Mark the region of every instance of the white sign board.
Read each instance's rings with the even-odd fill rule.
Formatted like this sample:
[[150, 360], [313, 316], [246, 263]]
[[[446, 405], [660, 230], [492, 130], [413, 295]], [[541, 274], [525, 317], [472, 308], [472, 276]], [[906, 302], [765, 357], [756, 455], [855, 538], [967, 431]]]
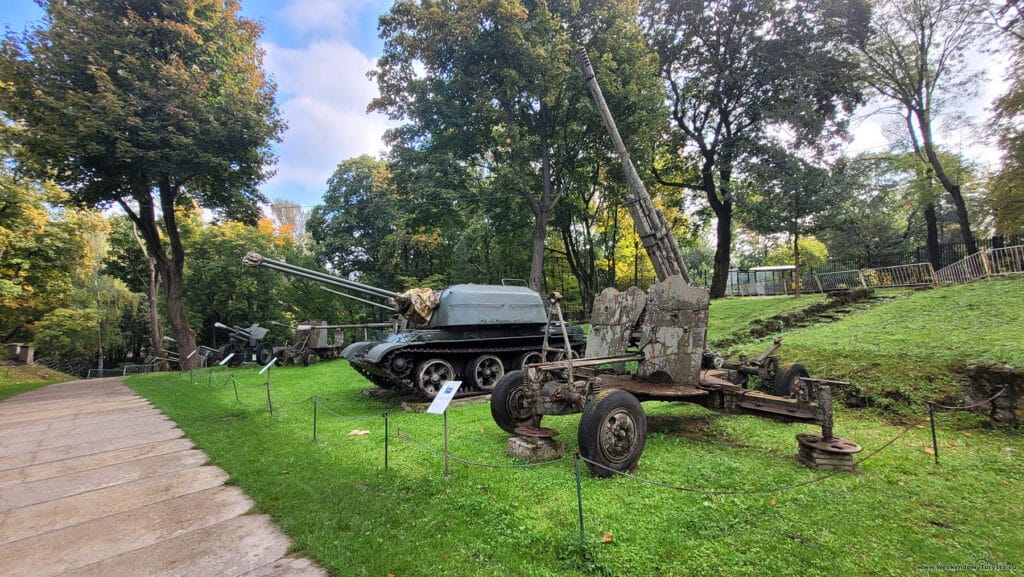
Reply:
[[446, 411], [447, 407], [457, 392], [463, 381], [444, 381], [440, 390], [429, 407], [426, 412], [433, 414], [442, 414]]

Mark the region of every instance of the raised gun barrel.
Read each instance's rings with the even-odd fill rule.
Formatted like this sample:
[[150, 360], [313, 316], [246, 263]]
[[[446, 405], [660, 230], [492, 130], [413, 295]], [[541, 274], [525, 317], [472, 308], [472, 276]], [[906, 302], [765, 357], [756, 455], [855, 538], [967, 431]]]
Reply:
[[394, 299], [399, 293], [353, 281], [336, 276], [307, 269], [290, 264], [286, 262], [267, 258], [255, 252], [248, 252], [242, 260], [243, 264], [247, 266], [261, 266], [289, 274], [334, 286], [354, 290], [369, 295], [385, 299]]
[[574, 57], [588, 86], [610, 136], [627, 178], [627, 183], [633, 196], [633, 202], [627, 204], [642, 243], [652, 262], [659, 281], [664, 281], [673, 275], [681, 275], [687, 284], [693, 285], [684, 264], [676, 238], [669, 229], [664, 215], [653, 203], [632, 162], [606, 102], [585, 48], [580, 47], [574, 50]]

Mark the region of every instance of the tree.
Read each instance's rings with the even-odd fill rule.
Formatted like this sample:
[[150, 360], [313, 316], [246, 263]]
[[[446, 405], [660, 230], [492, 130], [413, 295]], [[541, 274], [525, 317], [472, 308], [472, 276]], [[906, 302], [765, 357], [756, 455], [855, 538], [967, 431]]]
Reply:
[[661, 76], [668, 85], [671, 120], [676, 130], [671, 148], [696, 160], [696, 178], [664, 182], [699, 192], [706, 198], [717, 219], [715, 263], [710, 296], [724, 297], [729, 272], [734, 210], [738, 192], [733, 181], [751, 164], [750, 148], [773, 141], [773, 134], [788, 134], [797, 146], [817, 141], [829, 129], [841, 134], [845, 117], [861, 100], [853, 51], [866, 38], [869, 9], [864, 0], [787, 2], [766, 0], [645, 0], [641, 12], [648, 39], [660, 56]]
[[929, 165], [939, 183], [950, 196], [956, 209], [959, 227], [969, 255], [978, 250], [971, 228], [967, 205], [962, 194], [960, 181], [946, 171], [940, 159], [934, 134], [940, 114], [952, 112], [958, 99], [970, 93], [977, 80], [977, 75], [968, 72], [966, 58], [968, 51], [975, 47], [985, 29], [983, 22], [985, 2], [978, 0], [878, 0], [872, 19], [872, 36], [862, 49], [867, 81], [882, 96], [896, 103], [902, 112], [914, 152]]
[[[18, 36], [8, 35], [0, 48], [1, 112], [16, 124], [6, 126], [17, 145], [16, 156], [23, 171], [52, 178], [69, 192], [69, 202], [101, 207], [118, 204], [137, 226], [163, 282], [168, 318], [181, 351], [195, 349], [195, 339], [188, 321], [182, 286], [185, 252], [175, 218], [175, 206], [190, 199], [229, 218], [255, 222], [259, 212], [255, 202], [264, 199], [255, 188], [267, 175], [264, 168], [272, 158], [269, 146], [284, 128], [274, 103], [274, 86], [262, 75], [262, 52], [256, 43], [262, 27], [238, 15], [238, 0], [127, 0], [123, 2], [87, 0], [76, 2], [44, 2], [46, 13], [42, 26]], [[162, 215], [166, 244], [162, 241], [157, 212]], [[183, 369], [197, 361], [182, 354]]]
[[766, 148], [758, 155], [762, 161], [749, 166], [750, 192], [742, 197], [741, 207], [745, 221], [750, 228], [762, 234], [787, 233], [791, 240], [796, 296], [800, 296], [800, 283], [802, 267], [801, 256], [801, 236], [811, 233], [821, 226], [821, 221], [816, 219], [840, 200], [841, 189], [830, 182], [828, 170], [813, 164], [795, 155], [776, 148]]
[[993, 13], [996, 23], [1003, 32], [1009, 63], [1005, 76], [1008, 86], [1007, 91], [993, 102], [994, 115], [990, 125], [996, 130], [997, 142], [1003, 154], [1000, 170], [992, 178], [989, 185], [990, 191], [989, 202], [994, 218], [996, 235], [1003, 236], [1024, 234], [1024, 178], [1024, 11], [1024, 7], [1018, 2], [1007, 2]]
[[94, 212], [72, 209], [52, 210], [49, 204], [61, 201], [64, 193], [52, 186], [16, 178], [3, 163], [0, 167], [0, 338], [4, 343], [14, 339], [30, 340], [33, 334], [32, 325], [54, 309], [68, 306], [74, 286], [75, 272], [94, 268], [85, 250], [85, 238], [89, 230], [102, 226], [102, 215]]
[[[656, 88], [652, 57], [646, 53], [636, 27], [632, 4], [607, 0], [592, 3], [550, 2], [543, 0], [486, 0], [478, 2], [398, 2], [379, 22], [385, 50], [373, 74], [381, 94], [369, 107], [408, 123], [388, 133], [393, 145], [421, 151], [440, 167], [446, 161], [450, 172], [469, 170], [479, 178], [491, 180], [490, 190], [522, 199], [534, 215], [529, 286], [540, 291], [549, 219], [570, 188], [581, 160], [579, 151], [604, 142], [601, 121], [587, 100], [585, 86], [569, 56], [574, 46], [585, 42], [609, 92], [609, 101], [618, 110], [629, 109], [622, 131], [633, 137], [639, 128], [659, 116], [661, 94]], [[633, 148], [642, 157], [643, 147]]]

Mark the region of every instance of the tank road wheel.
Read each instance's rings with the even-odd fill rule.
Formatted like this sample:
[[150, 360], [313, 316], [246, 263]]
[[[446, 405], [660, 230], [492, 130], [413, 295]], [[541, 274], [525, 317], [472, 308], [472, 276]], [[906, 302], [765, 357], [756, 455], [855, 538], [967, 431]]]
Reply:
[[256, 361], [261, 367], [266, 365], [273, 359], [273, 348], [270, 344], [264, 343], [259, 346], [256, 353]]
[[444, 381], [449, 381], [454, 379], [455, 372], [451, 364], [444, 360], [437, 358], [422, 361], [415, 370], [415, 380], [420, 392], [430, 398], [434, 398], [441, 389]]
[[809, 377], [809, 373], [802, 364], [793, 364], [782, 367], [776, 374], [771, 389], [771, 394], [777, 396], [787, 397], [791, 395], [794, 389], [798, 379]]
[[535, 364], [544, 362], [544, 357], [542, 353], [538, 351], [530, 351], [521, 354], [516, 358], [513, 364], [513, 367], [518, 370], [524, 370], [525, 365], [530, 364]]
[[600, 477], [607, 477], [618, 471], [626, 471], [632, 468], [639, 459], [644, 449], [647, 426], [645, 414], [639, 401], [632, 394], [615, 388], [602, 391], [587, 403], [582, 414], [578, 431], [578, 441], [581, 455], [588, 460], [588, 466], [593, 474]]
[[492, 417], [498, 426], [507, 433], [513, 433], [517, 427], [530, 421], [533, 414], [531, 399], [525, 386], [525, 373], [521, 370], [514, 370], [507, 373], [497, 381], [492, 392], [490, 404]]
[[501, 361], [497, 356], [488, 354], [479, 356], [471, 360], [466, 369], [465, 376], [468, 384], [476, 387], [483, 391], [489, 392], [493, 390], [497, 382], [506, 373]]

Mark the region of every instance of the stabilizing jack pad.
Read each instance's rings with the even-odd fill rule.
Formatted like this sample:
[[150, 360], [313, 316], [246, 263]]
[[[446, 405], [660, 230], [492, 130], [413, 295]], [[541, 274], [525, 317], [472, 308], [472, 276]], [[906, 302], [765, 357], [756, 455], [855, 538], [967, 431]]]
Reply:
[[809, 468], [820, 470], [853, 471], [854, 467], [853, 455], [863, 449], [852, 441], [839, 438], [825, 438], [820, 435], [812, 434], [801, 434], [796, 437], [799, 445], [798, 460]]
[[535, 462], [551, 461], [562, 457], [565, 451], [564, 444], [550, 437], [518, 436], [513, 436], [508, 439], [507, 447], [509, 456], [526, 461]]

